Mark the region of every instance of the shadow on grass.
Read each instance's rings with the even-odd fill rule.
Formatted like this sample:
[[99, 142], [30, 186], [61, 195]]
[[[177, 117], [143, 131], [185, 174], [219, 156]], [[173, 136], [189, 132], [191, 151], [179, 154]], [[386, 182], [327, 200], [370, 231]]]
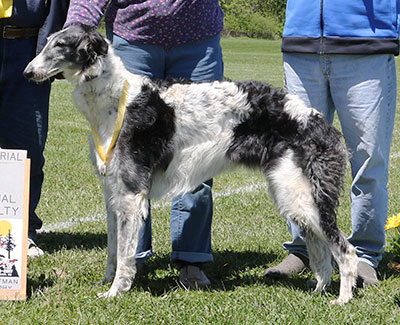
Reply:
[[[282, 286], [290, 288], [294, 290], [309, 291], [305, 275], [298, 276], [291, 279], [274, 280], [265, 278], [264, 273], [269, 263], [277, 263], [278, 256], [272, 252], [217, 250], [213, 252], [214, 258], [214, 262], [204, 265], [204, 271], [211, 282], [210, 291], [234, 291], [239, 288], [255, 286]], [[181, 286], [179, 283], [179, 271], [171, 266], [169, 255], [155, 256], [145, 263], [144, 272], [136, 278], [133, 287], [133, 291], [137, 290], [148, 291], [154, 296], [160, 296], [172, 291]], [[156, 274], [161, 270], [166, 270], [167, 272], [161, 276]], [[338, 291], [335, 287], [334, 292]]]
[[[213, 250], [214, 262], [205, 265], [204, 270], [211, 282], [211, 290], [216, 291], [233, 291], [240, 287], [265, 285], [269, 286], [278, 285], [304, 291], [308, 290], [304, 276], [281, 280], [279, 281], [264, 278], [264, 271], [268, 264], [276, 264], [278, 256], [272, 252], [219, 250]], [[145, 263], [142, 271], [135, 279], [132, 290], [147, 291], [156, 296], [164, 295], [180, 286], [179, 281], [179, 271], [170, 260], [169, 254], [156, 254]], [[78, 233], [58, 232], [40, 233], [37, 241], [40, 247], [47, 253], [53, 253], [63, 249], [73, 249], [90, 250], [96, 248], [106, 249], [107, 245], [107, 235], [103, 233], [94, 233], [86, 232]], [[40, 278], [35, 280], [31, 280], [29, 285], [31, 291], [44, 286], [52, 286], [48, 279]]]
[[[248, 251], [214, 250], [214, 262], [205, 265], [204, 270], [212, 283], [211, 290], [219, 290], [228, 291], [240, 287], [266, 283], [268, 285], [276, 282], [265, 281], [263, 274], [268, 263], [276, 263], [277, 255], [271, 252]], [[133, 290], [139, 290], [148, 291], [156, 296], [163, 295], [168, 291], [176, 289], [179, 285], [179, 271], [170, 260], [169, 254], [156, 254], [145, 263], [142, 272], [136, 278], [133, 286]], [[51, 254], [62, 249], [72, 249], [89, 250], [97, 248], [105, 249], [107, 246], [107, 235], [103, 233], [95, 233], [85, 232], [79, 233], [59, 232], [39, 233], [37, 240], [38, 245], [47, 253]], [[48, 280], [38, 278], [30, 283], [31, 290], [45, 286], [51, 286], [51, 283], [43, 282]], [[280, 284], [297, 286], [299, 281], [295, 279]]]
[[[214, 262], [205, 265], [204, 270], [212, 284], [210, 288], [214, 291], [232, 291], [239, 287], [252, 286], [284, 286], [296, 290], [309, 291], [306, 280], [313, 277], [311, 271], [299, 276], [289, 279], [276, 280], [264, 278], [264, 271], [268, 264], [276, 264], [279, 256], [273, 252], [218, 250], [213, 250]], [[136, 277], [132, 290], [150, 291], [153, 296], [163, 295], [179, 286], [179, 272], [173, 265], [170, 260], [169, 254], [157, 254], [144, 264], [143, 272]], [[107, 235], [103, 233], [92, 233], [84, 232], [80, 233], [52, 232], [50, 233], [43, 233], [38, 236], [38, 243], [47, 253], [52, 253], [62, 249], [76, 249], [89, 250], [95, 248], [107, 248]], [[388, 263], [395, 258], [389, 253], [385, 253], [382, 261], [378, 270], [381, 280], [394, 276], [400, 276], [397, 272], [388, 267]], [[339, 280], [336, 275], [328, 292], [336, 295], [339, 290]], [[32, 289], [44, 286], [51, 286], [51, 283], [44, 283], [45, 279], [38, 279], [30, 284]]]
[[27, 279], [27, 299], [29, 300], [34, 292], [42, 288], [52, 287], [54, 284], [54, 279], [48, 278], [43, 274], [42, 274], [37, 278], [33, 279], [29, 277]]
[[[232, 251], [228, 250], [222, 251], [213, 251], [214, 258], [214, 262], [204, 265], [204, 270], [211, 282], [211, 286], [212, 290], [220, 290], [227, 291], [234, 290], [236, 287], [254, 285], [263, 282], [263, 274], [255, 274], [254, 269], [266, 267], [267, 262], [276, 258], [276, 254], [250, 251]], [[170, 261], [169, 254], [165, 254], [161, 256], [157, 255], [153, 257], [144, 264], [143, 271], [135, 280], [133, 289], [146, 290], [150, 291], [154, 296], [162, 295], [171, 290], [179, 286], [179, 272]], [[161, 276], [160, 271], [164, 273]]]
[[75, 249], [90, 250], [96, 248], [107, 248], [107, 234], [103, 233], [93, 233], [85, 232], [79, 233], [57, 232], [50, 232], [48, 233], [42, 233], [38, 234], [37, 243], [44, 251], [51, 254], [62, 249]]

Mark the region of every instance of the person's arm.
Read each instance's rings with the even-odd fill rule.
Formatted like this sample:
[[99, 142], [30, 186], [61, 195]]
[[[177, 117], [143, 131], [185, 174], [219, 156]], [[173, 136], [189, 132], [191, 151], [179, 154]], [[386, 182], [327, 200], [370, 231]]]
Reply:
[[66, 21], [64, 27], [74, 24], [82, 24], [92, 26], [98, 26], [102, 17], [103, 17], [107, 6], [112, 0], [94, 0], [90, 1], [84, 0], [71, 0]]

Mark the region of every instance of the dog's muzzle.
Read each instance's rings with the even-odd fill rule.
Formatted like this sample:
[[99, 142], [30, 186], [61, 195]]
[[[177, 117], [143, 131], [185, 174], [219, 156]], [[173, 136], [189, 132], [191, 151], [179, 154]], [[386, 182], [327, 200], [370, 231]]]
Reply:
[[23, 75], [24, 77], [28, 79], [32, 79], [34, 75], [33, 71], [29, 66], [24, 70]]

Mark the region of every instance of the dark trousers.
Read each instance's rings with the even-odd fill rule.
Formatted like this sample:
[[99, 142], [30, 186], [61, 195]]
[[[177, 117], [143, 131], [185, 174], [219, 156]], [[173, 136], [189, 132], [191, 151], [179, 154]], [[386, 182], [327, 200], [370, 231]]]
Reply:
[[29, 237], [34, 238], [37, 229], [40, 229], [42, 222], [35, 213], [40, 197], [43, 180], [43, 172], [44, 158], [43, 154], [48, 130], [48, 116], [50, 85], [50, 81], [39, 85], [25, 79], [22, 74], [23, 70], [29, 62], [35, 55], [37, 38], [19, 39], [4, 39], [0, 37], [0, 147], [4, 149], [24, 149], [28, 151], [28, 156], [31, 160], [30, 195], [29, 218]]

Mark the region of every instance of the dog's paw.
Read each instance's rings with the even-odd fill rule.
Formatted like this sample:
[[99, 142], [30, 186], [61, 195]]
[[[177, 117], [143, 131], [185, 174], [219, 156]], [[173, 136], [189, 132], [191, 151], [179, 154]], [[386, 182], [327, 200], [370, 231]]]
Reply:
[[330, 304], [335, 305], [341, 306], [348, 302], [349, 301], [344, 301], [340, 299], [334, 299], [336, 300], [332, 300], [331, 299]]
[[131, 288], [132, 280], [131, 278], [127, 277], [118, 277], [116, 278], [115, 278], [112, 285], [111, 286], [110, 290], [104, 293], [99, 293], [98, 296], [100, 298], [112, 298], [116, 296], [118, 294], [122, 294], [122, 293], [127, 291]]
[[99, 293], [98, 292], [97, 297], [103, 299], [108, 299], [113, 298], [117, 296], [118, 292], [117, 290], [113, 290], [112, 288], [108, 291], [103, 293]]
[[347, 303], [352, 299], [352, 295], [349, 296], [341, 297], [339, 295], [338, 299], [337, 299], [330, 301], [331, 304], [336, 305], [342, 306], [343, 305]]

